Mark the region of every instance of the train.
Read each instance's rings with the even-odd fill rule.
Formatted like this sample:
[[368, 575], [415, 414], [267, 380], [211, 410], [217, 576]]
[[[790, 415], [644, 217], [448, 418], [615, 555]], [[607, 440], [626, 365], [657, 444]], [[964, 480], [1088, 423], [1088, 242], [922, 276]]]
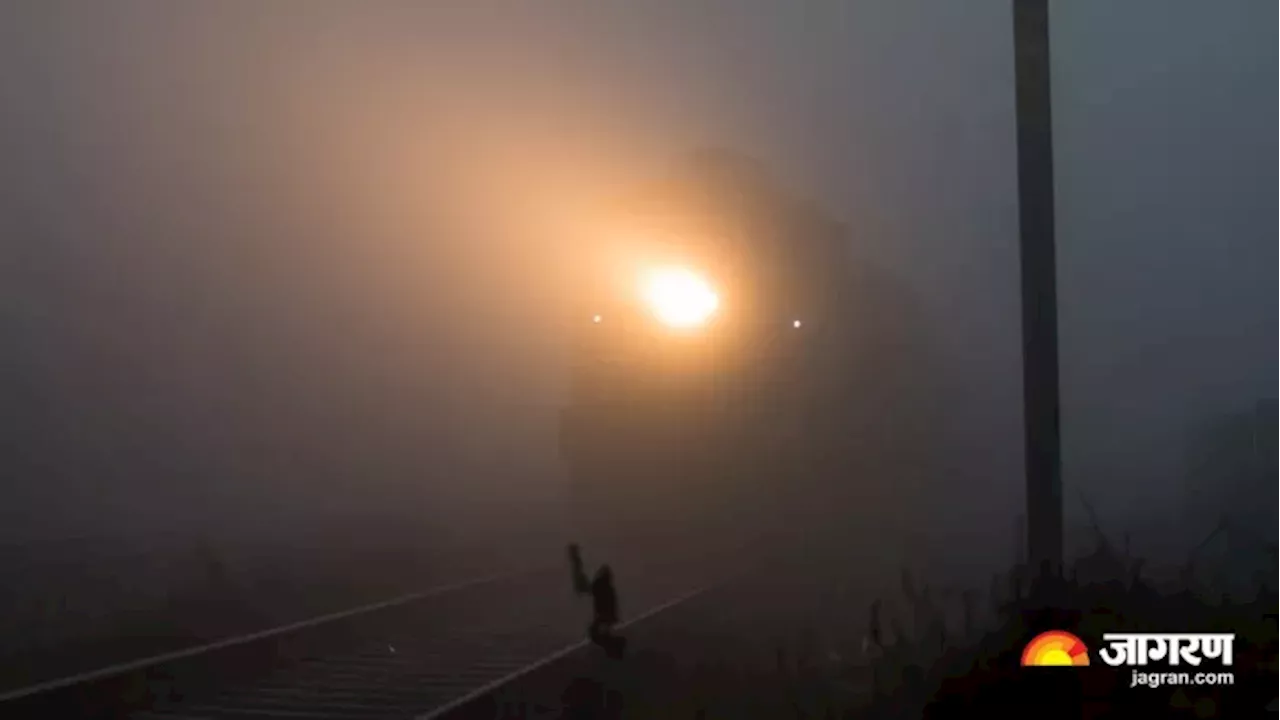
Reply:
[[698, 152], [625, 199], [613, 225], [625, 228], [612, 248], [613, 267], [585, 281], [572, 323], [570, 387], [561, 416], [561, 458], [567, 470], [575, 535], [612, 551], [676, 554], [734, 551], [752, 543], [831, 532], [870, 542], [924, 521], [912, 511], [931, 476], [937, 412], [928, 344], [918, 312], [901, 282], [859, 257], [847, 227], [784, 187], [757, 162], [735, 153], [717, 150]]

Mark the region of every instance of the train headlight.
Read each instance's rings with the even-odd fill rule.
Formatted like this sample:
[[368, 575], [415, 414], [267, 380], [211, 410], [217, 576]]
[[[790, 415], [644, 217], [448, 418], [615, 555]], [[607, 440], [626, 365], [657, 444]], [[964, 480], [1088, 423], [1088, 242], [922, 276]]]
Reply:
[[714, 315], [719, 306], [719, 297], [708, 282], [696, 273], [686, 268], [663, 268], [652, 271], [643, 279], [642, 296], [649, 309], [659, 321], [673, 328], [691, 328], [703, 325]]

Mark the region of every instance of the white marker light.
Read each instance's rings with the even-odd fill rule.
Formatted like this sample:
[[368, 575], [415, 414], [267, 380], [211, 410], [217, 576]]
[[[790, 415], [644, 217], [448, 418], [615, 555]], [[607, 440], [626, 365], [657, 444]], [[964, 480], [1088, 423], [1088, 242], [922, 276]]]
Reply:
[[799, 328], [803, 325], [801, 321], [797, 319], [792, 322], [793, 329], [794, 328]]
[[597, 314], [592, 317], [592, 322], [598, 324], [602, 322], [602, 316]]

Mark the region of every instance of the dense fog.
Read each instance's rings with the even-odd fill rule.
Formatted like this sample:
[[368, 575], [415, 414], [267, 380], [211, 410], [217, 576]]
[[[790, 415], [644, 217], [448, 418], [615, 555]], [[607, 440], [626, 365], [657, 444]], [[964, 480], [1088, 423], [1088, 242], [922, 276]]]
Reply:
[[[551, 547], [562, 540], [564, 473], [557, 454], [557, 413], [565, 396], [567, 319], [601, 233], [600, 208], [689, 149], [709, 142], [743, 151], [847, 226], [858, 256], [879, 263], [908, 289], [945, 371], [947, 472], [931, 501], [951, 509], [912, 551], [928, 564], [999, 564], [1011, 559], [1024, 498], [1014, 94], [1009, 2], [721, 2], [706, 3], [320, 3], [12, 2], [0, 8], [0, 324], [3, 340], [0, 542], [23, 563], [77, 541], [96, 550], [200, 544], [228, 557], [340, 548]], [[1082, 495], [1108, 534], [1132, 533], [1135, 547], [1177, 560], [1227, 514], [1275, 542], [1275, 233], [1273, 4], [1090, 0], [1054, 5], [1053, 54], [1065, 492], [1069, 547], [1094, 542]]]

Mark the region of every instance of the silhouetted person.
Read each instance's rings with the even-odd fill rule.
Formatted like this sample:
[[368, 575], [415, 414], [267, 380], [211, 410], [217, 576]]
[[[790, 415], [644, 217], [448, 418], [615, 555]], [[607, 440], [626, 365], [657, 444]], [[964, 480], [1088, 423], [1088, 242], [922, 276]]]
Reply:
[[594, 578], [588, 581], [579, 548], [576, 544], [570, 544], [569, 549], [575, 592], [581, 595], [591, 594], [593, 602], [593, 618], [588, 630], [588, 635], [591, 641], [602, 648], [612, 657], [622, 656], [626, 643], [625, 639], [613, 634], [613, 628], [619, 622], [618, 602], [616, 589], [611, 568], [606, 564], [601, 566], [597, 571]]

